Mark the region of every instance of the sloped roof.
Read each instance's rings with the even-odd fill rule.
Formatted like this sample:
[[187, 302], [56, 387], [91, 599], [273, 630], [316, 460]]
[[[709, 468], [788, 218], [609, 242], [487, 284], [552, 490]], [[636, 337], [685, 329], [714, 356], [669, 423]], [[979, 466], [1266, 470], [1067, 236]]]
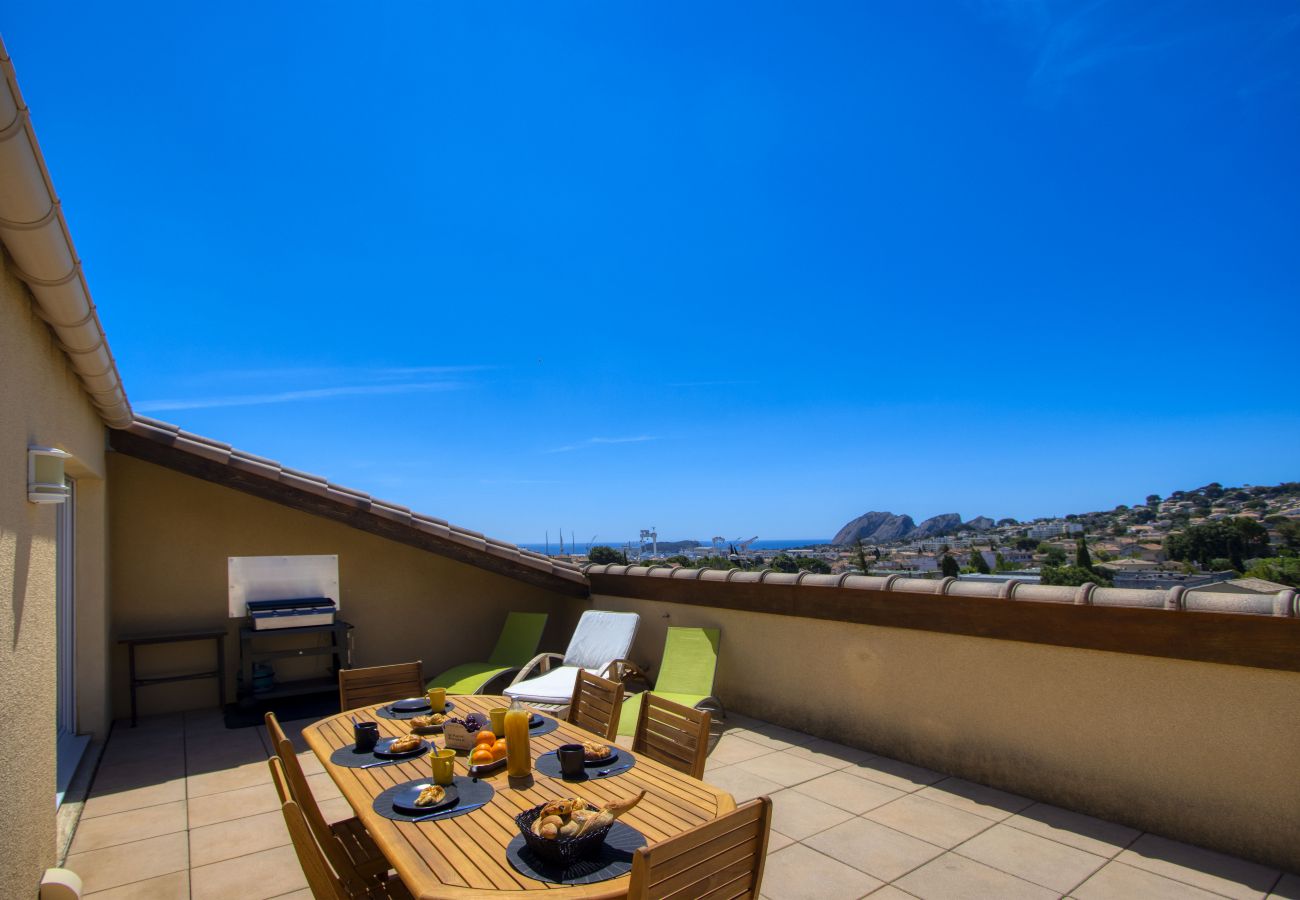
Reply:
[[179, 426], [138, 415], [126, 430], [108, 432], [111, 449], [168, 468], [326, 518], [474, 566], [569, 595], [585, 598], [589, 592], [587, 579], [578, 567], [441, 520], [328, 481], [324, 477], [288, 468], [278, 462], [235, 449], [231, 445], [182, 430]]

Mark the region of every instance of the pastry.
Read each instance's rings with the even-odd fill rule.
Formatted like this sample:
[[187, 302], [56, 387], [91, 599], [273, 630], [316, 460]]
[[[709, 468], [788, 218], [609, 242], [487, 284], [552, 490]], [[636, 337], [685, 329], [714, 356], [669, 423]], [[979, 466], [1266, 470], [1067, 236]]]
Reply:
[[422, 743], [421, 738], [413, 734], [409, 734], [393, 740], [393, 741], [386, 751], [390, 753], [404, 753], [418, 749]]
[[430, 785], [420, 792], [415, 802], [416, 806], [423, 807], [436, 805], [445, 799], [446, 793], [445, 789], [441, 786], [435, 785]]
[[608, 745], [592, 741], [583, 741], [584, 759], [588, 761], [594, 761], [607, 758], [611, 754], [611, 749]]
[[442, 725], [448, 717], [442, 713], [435, 713], [430, 715], [415, 716], [408, 721], [410, 726], [414, 728], [427, 728]]

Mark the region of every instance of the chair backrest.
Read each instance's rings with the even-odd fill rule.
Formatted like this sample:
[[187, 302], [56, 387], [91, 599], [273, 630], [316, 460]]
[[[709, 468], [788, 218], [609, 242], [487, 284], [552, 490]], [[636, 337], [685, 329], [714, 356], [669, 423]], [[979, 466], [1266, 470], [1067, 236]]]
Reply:
[[655, 689], [660, 692], [707, 696], [712, 694], [717, 663], [720, 638], [720, 631], [715, 628], [683, 627], [668, 627], [659, 674], [655, 683]]
[[363, 884], [365, 879], [356, 869], [343, 846], [324, 817], [308, 783], [291, 741], [286, 738], [279, 741], [275, 747], [281, 775], [285, 782], [289, 796], [296, 804], [313, 837], [315, 843], [324, 854], [332, 868], [344, 882], [355, 885]]
[[287, 736], [273, 711], [267, 711], [264, 715], [264, 720], [270, 739], [272, 748], [278, 748], [281, 741], [288, 740]]
[[639, 615], [635, 613], [624, 613], [596, 610], [587, 610], [581, 616], [564, 656], [563, 664], [600, 672], [613, 660], [627, 657], [639, 624]]
[[727, 899], [758, 898], [772, 817], [772, 801], [767, 797], [760, 797], [719, 818], [659, 843], [637, 849], [634, 853], [628, 895], [629, 900], [675, 897]]
[[624, 685], [620, 682], [611, 681], [580, 669], [576, 679], [568, 714], [568, 722], [602, 736], [607, 740], [613, 740], [616, 735], [623, 701]]
[[425, 691], [421, 660], [415, 662], [356, 669], [343, 669], [339, 673], [340, 710], [345, 711], [361, 707], [423, 695]]
[[633, 751], [646, 756], [697, 779], [703, 778], [709, 743], [711, 716], [707, 711], [694, 709], [658, 696], [650, 691], [642, 697], [633, 742]]
[[488, 661], [494, 666], [511, 667], [519, 667], [530, 661], [536, 653], [548, 616], [544, 613], [510, 612], [494, 649]]
[[331, 869], [328, 861], [314, 838], [301, 808], [293, 798], [285, 799], [285, 781], [281, 761], [273, 756], [268, 761], [276, 787], [282, 798], [281, 808], [296, 854], [315, 900], [347, 900], [348, 894], [342, 883]]

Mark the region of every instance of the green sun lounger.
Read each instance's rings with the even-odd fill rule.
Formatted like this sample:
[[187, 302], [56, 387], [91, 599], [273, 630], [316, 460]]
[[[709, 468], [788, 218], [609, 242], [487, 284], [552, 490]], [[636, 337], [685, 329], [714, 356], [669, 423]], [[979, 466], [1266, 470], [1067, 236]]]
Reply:
[[[713, 628], [683, 627], [668, 627], [660, 670], [653, 691], [656, 695], [689, 707], [709, 709], [717, 717], [725, 717], [725, 712], [719, 700], [712, 695], [721, 631]], [[618, 734], [628, 736], [634, 734], [643, 695], [639, 693], [629, 697], [622, 706]]]
[[547, 613], [510, 612], [494, 649], [488, 661], [461, 664], [441, 673], [428, 682], [427, 688], [444, 687], [449, 694], [474, 694], [484, 692], [492, 682], [515, 673], [534, 656], [547, 620]]

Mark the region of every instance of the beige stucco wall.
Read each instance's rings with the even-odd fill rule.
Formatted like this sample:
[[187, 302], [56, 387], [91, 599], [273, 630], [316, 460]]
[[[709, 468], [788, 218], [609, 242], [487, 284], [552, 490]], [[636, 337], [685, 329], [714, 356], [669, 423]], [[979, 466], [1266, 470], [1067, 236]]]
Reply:
[[105, 637], [104, 428], [45, 324], [34, 314], [26, 287], [13, 275], [11, 260], [0, 252], [0, 434], [0, 714], [5, 722], [0, 732], [0, 822], [4, 823], [3, 851], [0, 858], [0, 894], [17, 887], [21, 896], [33, 895], [43, 869], [55, 862], [56, 627], [55, 506], [27, 502], [27, 449], [30, 444], [54, 446], [74, 454], [66, 468], [78, 480], [76, 601], [78, 610], [79, 682], [80, 731], [103, 732]]
[[598, 595], [591, 599], [598, 608], [640, 612], [642, 619], [632, 658], [658, 664], [667, 625], [718, 626], [723, 638], [715, 692], [731, 710], [1164, 835], [1300, 871], [1300, 673], [1211, 664], [673, 604]]
[[[338, 554], [343, 617], [354, 625], [354, 664], [362, 666], [422, 659], [430, 676], [461, 662], [486, 659], [509, 610], [548, 611], [563, 599], [558, 594], [118, 453], [110, 453], [113, 634], [227, 625], [228, 696], [233, 700], [238, 656], [237, 621], [227, 618], [227, 561], [230, 556], [297, 554]], [[140, 693], [142, 714], [216, 705], [216, 691], [211, 680], [143, 688]], [[139, 657], [142, 672], [183, 671], [188, 650], [144, 647]], [[125, 650], [114, 648], [113, 683], [114, 711], [121, 718], [129, 713]], [[564, 645], [564, 632], [550, 627], [542, 646]], [[293, 677], [293, 660], [275, 662], [278, 677]]]

